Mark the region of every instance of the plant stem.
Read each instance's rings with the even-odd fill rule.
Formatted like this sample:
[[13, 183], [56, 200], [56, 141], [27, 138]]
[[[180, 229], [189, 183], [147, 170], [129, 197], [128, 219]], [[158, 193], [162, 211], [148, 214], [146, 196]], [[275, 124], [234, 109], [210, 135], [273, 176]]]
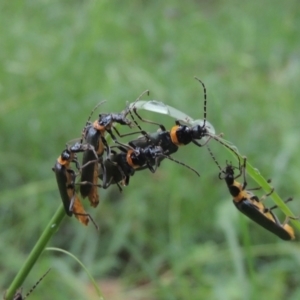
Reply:
[[6, 293], [5, 300], [12, 300], [14, 295], [16, 291], [22, 284], [46, 246], [46, 245], [55, 232], [57, 231], [59, 226], [66, 214], [63, 205], [61, 204], [56, 212], [50, 221], [42, 234], [34, 247], [28, 257], [24, 264], [18, 273], [8, 289]]

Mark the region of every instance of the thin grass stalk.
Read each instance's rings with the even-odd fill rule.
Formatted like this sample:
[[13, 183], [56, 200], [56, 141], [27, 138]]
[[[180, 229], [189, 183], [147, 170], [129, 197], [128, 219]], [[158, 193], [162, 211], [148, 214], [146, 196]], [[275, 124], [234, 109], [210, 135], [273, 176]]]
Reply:
[[21, 268], [9, 287], [6, 293], [5, 300], [12, 300], [14, 295], [18, 288], [20, 288], [23, 283], [33, 267], [41, 254], [44, 250], [47, 244], [51, 238], [58, 229], [63, 219], [66, 215], [63, 205], [61, 204], [52, 218], [48, 224], [40, 237], [30, 253], [24, 264]]

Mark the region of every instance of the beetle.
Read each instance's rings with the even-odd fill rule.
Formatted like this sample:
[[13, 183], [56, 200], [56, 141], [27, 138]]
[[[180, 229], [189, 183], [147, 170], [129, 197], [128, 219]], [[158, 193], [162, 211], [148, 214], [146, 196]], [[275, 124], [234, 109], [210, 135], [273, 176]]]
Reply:
[[[130, 113], [132, 118], [135, 123], [139, 128], [143, 136], [129, 142], [128, 144], [133, 147], [144, 147], [150, 145], [158, 145], [162, 147], [166, 155], [170, 155], [176, 152], [180, 146], [187, 145], [192, 142], [199, 147], [202, 147], [207, 144], [210, 139], [215, 137], [214, 133], [212, 133], [212, 127], [207, 121], [207, 114], [206, 110], [207, 104], [207, 95], [206, 88], [203, 82], [196, 77], [194, 78], [201, 83], [204, 93], [204, 117], [203, 121], [199, 122], [194, 121], [193, 124], [195, 125], [186, 125], [182, 123], [178, 120], [175, 121], [175, 125], [168, 131], [165, 126], [161, 124], [142, 118], [137, 111], [138, 109], [132, 103], [130, 107], [133, 112], [141, 121], [159, 126], [159, 131], [152, 133], [145, 133], [140, 127], [135, 120], [133, 114]], [[173, 108], [172, 110], [173, 115], [184, 115], [183, 113]], [[207, 137], [208, 138], [202, 145], [196, 140], [202, 140]], [[165, 158], [162, 156], [159, 161], [159, 163]]]
[[[256, 189], [246, 190], [247, 183], [246, 178], [246, 157], [243, 158], [243, 164], [241, 164], [239, 155], [235, 153], [239, 160], [239, 167], [235, 167], [230, 163], [226, 162], [226, 167], [222, 169], [211, 152], [212, 151], [208, 148], [215, 162], [220, 169], [219, 178], [225, 180], [227, 186], [230, 193], [233, 198], [233, 203], [238, 210], [259, 225], [284, 240], [290, 240], [295, 239], [294, 229], [288, 224], [289, 219], [299, 219], [292, 217], [287, 217], [285, 221], [281, 223], [278, 218], [272, 211], [278, 206], [276, 205], [270, 208], [265, 207], [262, 201], [274, 192], [274, 188], [272, 188], [270, 192], [259, 198], [251, 191]], [[243, 175], [243, 184], [236, 180]], [[285, 202], [286, 203], [292, 200], [292, 198], [288, 198]], [[240, 172], [236, 175], [234, 169], [236, 169]]]
[[[148, 144], [155, 142], [155, 144], [163, 143], [162, 146], [165, 152], [169, 154], [176, 152], [179, 146], [186, 145], [192, 142], [196, 145], [200, 147], [204, 146], [206, 144], [201, 144], [197, 141], [209, 135], [210, 131], [206, 125], [207, 114], [206, 110], [207, 104], [207, 95], [206, 88], [203, 82], [196, 77], [194, 78], [201, 83], [204, 93], [204, 116], [203, 125], [197, 124], [190, 126], [183, 124], [178, 120], [175, 121], [175, 126], [172, 127], [170, 131], [167, 131], [164, 125], [145, 119], [140, 116], [137, 111], [137, 106], [136, 108], [133, 103], [131, 106], [131, 109], [134, 113], [141, 121], [159, 126], [160, 131], [147, 137], [148, 139]], [[141, 145], [143, 143], [145, 146], [145, 139], [144, 142], [141, 138], [137, 140], [131, 141], [131, 143], [137, 145], [137, 144]]]
[[95, 161], [90, 161], [84, 166], [80, 166], [77, 159], [76, 153], [85, 151], [89, 150], [93, 151], [92, 146], [87, 144], [85, 145], [77, 143], [70, 147], [67, 146], [65, 150], [61, 154], [58, 158], [52, 170], [54, 171], [59, 190], [66, 214], [71, 217], [74, 214], [79, 221], [85, 225], [87, 225], [90, 219], [94, 224], [97, 229], [98, 227], [95, 223], [90, 215], [86, 213], [75, 190], [75, 184], [84, 185], [94, 185], [90, 182], [85, 182], [75, 183], [77, 175], [74, 170], [70, 168], [71, 163], [75, 163], [77, 169], [80, 170], [85, 168], [89, 164], [93, 163]]
[[[82, 140], [84, 139], [86, 143], [92, 145], [97, 153], [98, 161], [88, 165], [87, 167], [82, 170], [81, 177], [81, 182], [91, 182], [95, 185], [80, 185], [80, 191], [82, 198], [88, 197], [93, 207], [97, 206], [99, 202], [99, 196], [97, 191], [98, 169], [98, 162], [104, 171], [105, 169], [102, 156], [106, 148], [106, 151], [108, 160], [110, 160], [111, 152], [105, 136], [107, 132], [117, 144], [122, 145], [116, 138], [112, 131], [112, 129], [121, 137], [138, 133], [140, 132], [134, 132], [121, 135], [114, 125], [116, 123], [133, 127], [132, 121], [126, 118], [129, 111], [128, 107], [120, 113], [100, 113], [98, 119], [91, 124], [90, 121], [92, 114], [97, 107], [104, 102], [100, 102], [92, 111], [86, 123], [82, 136]], [[93, 153], [89, 150], [84, 152], [82, 160], [82, 164], [85, 165], [93, 159]], [[145, 91], [135, 100], [138, 101], [145, 93], [149, 93], [149, 91]]]
[[133, 176], [136, 170], [149, 169], [153, 173], [155, 173], [159, 165], [160, 158], [163, 157], [171, 160], [188, 168], [200, 176], [197, 171], [181, 162], [176, 160], [169, 156], [165, 154], [161, 146], [150, 145], [145, 147], [136, 147], [134, 148], [129, 145], [123, 145], [122, 147], [118, 146], [116, 147], [121, 151], [119, 152], [114, 151], [109, 159], [115, 163], [112, 164], [107, 160], [104, 162], [105, 168], [104, 170], [100, 164], [99, 169], [99, 177], [102, 181], [102, 187], [105, 188], [109, 187], [113, 183], [117, 184], [121, 192], [121, 189], [120, 183], [125, 186], [129, 184], [129, 180], [131, 176]]

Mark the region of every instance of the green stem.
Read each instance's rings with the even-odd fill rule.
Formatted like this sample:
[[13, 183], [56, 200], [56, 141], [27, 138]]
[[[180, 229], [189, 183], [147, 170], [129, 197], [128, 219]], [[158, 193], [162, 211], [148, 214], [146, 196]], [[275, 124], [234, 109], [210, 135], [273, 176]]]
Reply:
[[55, 214], [52, 218], [49, 223], [32, 250], [24, 264], [15, 278], [8, 289], [6, 293], [5, 300], [12, 300], [14, 295], [16, 291], [23, 283], [32, 268], [43, 251], [46, 245], [55, 232], [57, 231], [59, 226], [66, 214], [63, 205], [61, 204]]

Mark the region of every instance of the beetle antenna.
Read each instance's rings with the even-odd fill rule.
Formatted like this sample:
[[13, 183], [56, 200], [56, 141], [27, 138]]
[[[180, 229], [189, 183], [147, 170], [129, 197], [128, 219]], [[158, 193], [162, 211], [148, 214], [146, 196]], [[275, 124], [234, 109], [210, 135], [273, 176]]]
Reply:
[[50, 267], [47, 271], [35, 284], [26, 295], [27, 296], [23, 297], [23, 300], [27, 298], [37, 286], [44, 278], [49, 272], [51, 269]]
[[167, 158], [172, 161], [185, 167], [189, 169], [195, 173], [200, 177], [200, 174], [193, 168], [182, 162], [175, 159], [170, 156], [163, 154], [165, 155], [161, 155], [166, 158]]
[[216, 159], [215, 155], [213, 154], [209, 146], [207, 146], [208, 151], [211, 156], [213, 160], [216, 164], [217, 166], [220, 170], [221, 172], [222, 170], [222, 169], [220, 165]]
[[199, 82], [200, 82], [203, 88], [204, 94], [204, 115], [203, 126], [201, 127], [205, 128], [207, 115], [207, 93], [205, 85], [200, 79], [195, 76], [194, 78]]

